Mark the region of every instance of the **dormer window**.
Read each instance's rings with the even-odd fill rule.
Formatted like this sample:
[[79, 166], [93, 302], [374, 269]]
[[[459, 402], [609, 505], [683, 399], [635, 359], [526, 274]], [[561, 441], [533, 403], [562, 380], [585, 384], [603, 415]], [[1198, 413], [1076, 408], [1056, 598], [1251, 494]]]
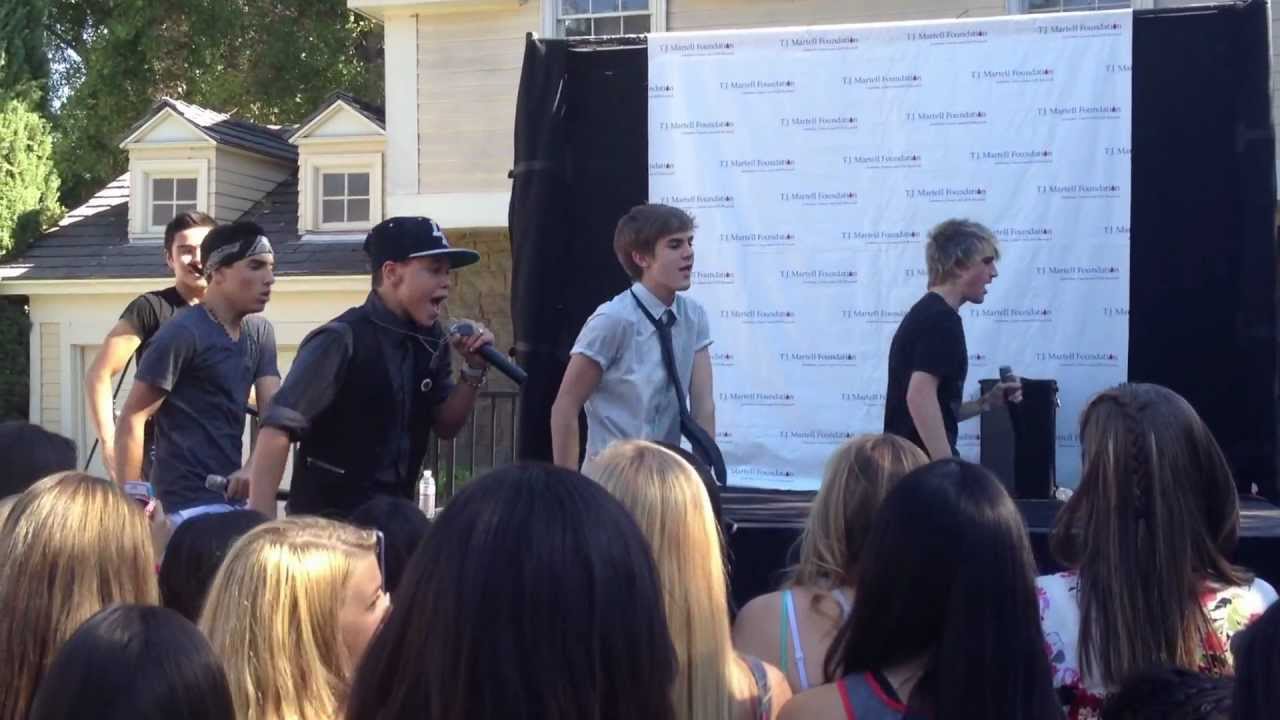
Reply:
[[335, 93], [311, 116], [301, 122], [288, 140], [299, 149], [298, 208], [298, 227], [303, 240], [322, 242], [329, 240], [346, 241], [363, 238], [364, 233], [383, 219], [384, 207], [383, 163], [386, 138], [382, 110], [343, 93]]
[[367, 170], [359, 172], [321, 172], [321, 212], [320, 225], [321, 229], [352, 224], [368, 224], [370, 217], [370, 174]]
[[150, 191], [150, 231], [155, 232], [162, 232], [169, 221], [179, 214], [198, 210], [198, 178], [195, 174], [187, 175], [166, 176], [150, 175], [151, 186]]

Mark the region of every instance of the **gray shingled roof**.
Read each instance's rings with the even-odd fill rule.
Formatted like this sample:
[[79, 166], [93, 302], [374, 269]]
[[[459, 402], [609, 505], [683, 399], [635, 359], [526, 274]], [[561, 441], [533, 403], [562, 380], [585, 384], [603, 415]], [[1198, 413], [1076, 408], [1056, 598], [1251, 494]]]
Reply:
[[358, 113], [381, 128], [385, 129], [385, 114], [383, 108], [341, 91], [334, 91], [321, 104], [318, 109], [299, 122], [287, 136], [290, 137], [299, 130], [305, 127], [329, 109], [334, 103], [341, 101], [345, 103]]
[[[76, 280], [130, 278], [168, 278], [171, 274], [164, 262], [162, 249], [154, 243], [129, 243], [128, 238], [129, 176], [126, 172], [83, 205], [67, 214], [57, 227], [43, 235], [20, 257], [0, 265], [0, 280]], [[283, 181], [245, 213], [241, 219], [252, 220], [263, 227], [276, 252], [277, 276], [351, 275], [367, 273], [369, 267], [360, 242], [301, 242], [297, 227], [297, 175]]]
[[293, 127], [273, 127], [261, 125], [171, 98], [161, 98], [141, 120], [133, 125], [124, 135], [128, 137], [152, 120], [156, 114], [167, 108], [172, 110], [194, 125], [209, 138], [218, 143], [278, 159], [296, 162], [298, 150], [285, 139]]

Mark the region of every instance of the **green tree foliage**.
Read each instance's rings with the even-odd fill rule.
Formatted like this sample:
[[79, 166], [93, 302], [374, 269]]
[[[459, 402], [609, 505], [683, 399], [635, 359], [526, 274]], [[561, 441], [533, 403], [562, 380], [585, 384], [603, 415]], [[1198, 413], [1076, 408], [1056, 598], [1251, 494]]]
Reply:
[[0, 104], [0, 258], [18, 252], [44, 228], [53, 224], [63, 211], [58, 203], [59, 180], [53, 165], [52, 139], [48, 121], [21, 100], [12, 98]]
[[170, 96], [266, 124], [288, 124], [307, 116], [329, 92], [339, 88], [376, 101], [382, 99], [382, 27], [348, 10], [344, 0], [51, 0], [46, 28], [55, 45], [54, 91], [66, 95], [57, 115], [57, 165], [64, 184], [63, 199], [69, 205], [79, 202], [124, 170], [127, 158], [117, 146], [126, 131], [159, 96]]
[[18, 2], [0, 3], [0, 98], [16, 97], [34, 107], [45, 108], [46, 85], [50, 70], [43, 28], [45, 22], [46, 0], [22, 0]]
[[24, 306], [9, 297], [0, 297], [0, 421], [28, 418], [29, 386], [28, 380], [29, 366], [29, 342], [31, 325]]

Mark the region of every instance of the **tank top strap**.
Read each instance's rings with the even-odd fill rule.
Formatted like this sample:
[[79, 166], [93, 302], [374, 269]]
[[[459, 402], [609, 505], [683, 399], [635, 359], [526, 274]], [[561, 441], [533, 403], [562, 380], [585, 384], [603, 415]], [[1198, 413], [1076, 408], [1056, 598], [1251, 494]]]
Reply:
[[847, 620], [852, 611], [852, 600], [847, 596], [842, 588], [832, 588], [831, 593], [841, 608], [843, 619]]
[[783, 603], [787, 618], [794, 651], [794, 665], [801, 692], [810, 689], [810, 684], [807, 676], [806, 661], [802, 639], [799, 632], [797, 614], [795, 606], [795, 595], [789, 588], [785, 593]]
[[772, 716], [772, 693], [766, 668], [763, 662], [757, 658], [743, 655], [742, 658], [749, 668], [756, 686], [756, 694], [752, 702], [752, 717], [758, 720], [769, 720]]
[[838, 681], [838, 687], [846, 718], [850, 720], [902, 720], [906, 708], [893, 694], [893, 690], [883, 687], [888, 684], [871, 672], [860, 672], [847, 675]]

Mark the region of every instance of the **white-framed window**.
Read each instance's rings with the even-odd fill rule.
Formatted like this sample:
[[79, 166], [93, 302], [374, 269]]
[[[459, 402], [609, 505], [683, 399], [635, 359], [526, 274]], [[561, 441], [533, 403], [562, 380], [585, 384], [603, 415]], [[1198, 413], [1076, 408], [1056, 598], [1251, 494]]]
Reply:
[[317, 155], [303, 154], [303, 171], [299, 190], [301, 231], [308, 232], [366, 231], [382, 220], [382, 153], [367, 154]]
[[544, 13], [544, 31], [548, 36], [563, 37], [616, 36], [665, 31], [666, 0], [542, 0]]
[[369, 170], [353, 171], [320, 171], [320, 226], [353, 223], [367, 223], [370, 216], [370, 174]]
[[1008, 0], [1008, 9], [1011, 14], [1047, 13], [1107, 10], [1151, 7], [1152, 0]]
[[189, 211], [210, 212], [208, 205], [208, 159], [199, 158], [187, 160], [132, 160], [130, 170], [130, 238], [136, 240], [148, 241], [162, 238], [165, 226], [175, 215]]
[[198, 210], [198, 178], [195, 174], [187, 175], [156, 175], [148, 175], [149, 183], [149, 222], [152, 229], [158, 228], [162, 231], [169, 221], [180, 213]]

